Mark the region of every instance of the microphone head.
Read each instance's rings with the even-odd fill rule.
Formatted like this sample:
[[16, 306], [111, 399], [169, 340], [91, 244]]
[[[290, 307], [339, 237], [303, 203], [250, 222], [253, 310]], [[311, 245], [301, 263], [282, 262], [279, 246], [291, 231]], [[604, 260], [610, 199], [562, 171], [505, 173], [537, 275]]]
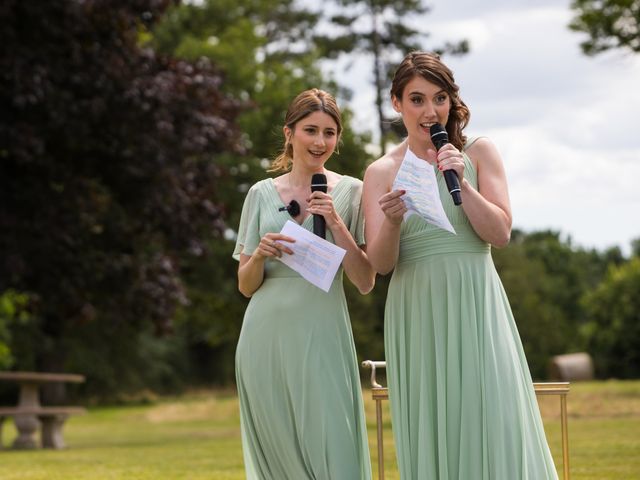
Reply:
[[445, 128], [439, 123], [436, 123], [430, 126], [430, 134], [434, 147], [438, 150], [443, 146], [448, 143], [449, 143], [448, 134]]
[[325, 174], [318, 173], [312, 175], [311, 184], [311, 191], [320, 191], [326, 193], [327, 191], [327, 178]]

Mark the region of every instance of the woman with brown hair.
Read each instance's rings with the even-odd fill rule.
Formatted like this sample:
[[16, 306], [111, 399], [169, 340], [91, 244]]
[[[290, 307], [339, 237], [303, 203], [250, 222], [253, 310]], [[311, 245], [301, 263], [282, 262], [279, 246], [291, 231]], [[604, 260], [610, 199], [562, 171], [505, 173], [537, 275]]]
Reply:
[[[257, 182], [248, 192], [242, 211], [234, 257], [239, 260], [239, 290], [251, 299], [246, 311], [236, 353], [236, 372], [246, 473], [249, 480], [310, 480], [315, 479], [370, 480], [371, 473], [362, 398], [354, 344], [343, 287], [342, 270], [362, 294], [372, 290], [375, 275], [362, 248], [364, 244], [363, 218], [360, 206], [362, 181], [326, 169], [325, 165], [337, 147], [342, 130], [341, 115], [333, 97], [322, 90], [312, 89], [299, 94], [288, 107], [283, 130], [285, 141], [284, 152], [273, 162], [271, 170], [283, 174]], [[328, 293], [313, 285], [276, 258], [293, 253], [288, 245], [295, 240], [279, 233], [288, 219], [311, 231], [313, 214], [325, 218], [327, 240], [347, 251]], [[328, 192], [310, 191], [313, 174], [326, 174]]]
[[[368, 260], [381, 275], [393, 271], [385, 307], [385, 347], [391, 411], [399, 469], [402, 480], [539, 480], [558, 479], [548, 448], [528, 367], [511, 309], [491, 257], [491, 246], [502, 247], [509, 242], [512, 220], [505, 171], [497, 148], [485, 137], [469, 139], [462, 133], [469, 120], [469, 110], [461, 98], [451, 70], [434, 53], [414, 52], [406, 56], [395, 73], [391, 89], [392, 107], [401, 115], [408, 134], [406, 140], [369, 166], [365, 174], [363, 199]], [[444, 210], [456, 234], [438, 228], [417, 215], [406, 216], [405, 191], [391, 189], [406, 154], [432, 165]], [[459, 180], [461, 205], [454, 204], [442, 172], [454, 170]], [[437, 149], [430, 137], [435, 124], [444, 125], [450, 142]]]

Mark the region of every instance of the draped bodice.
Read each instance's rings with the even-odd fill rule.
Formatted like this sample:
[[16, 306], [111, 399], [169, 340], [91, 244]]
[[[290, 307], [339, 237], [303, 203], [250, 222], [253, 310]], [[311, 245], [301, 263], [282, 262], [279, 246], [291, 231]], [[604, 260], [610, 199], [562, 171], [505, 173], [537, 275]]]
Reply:
[[[402, 223], [398, 264], [415, 261], [433, 255], [464, 253], [490, 253], [490, 245], [479, 237], [473, 229], [462, 207], [454, 204], [447, 188], [443, 173], [434, 166], [439, 192], [445, 212], [456, 233], [455, 235], [438, 227], [428, 223], [417, 215], [412, 215]], [[464, 175], [468, 182], [476, 189], [478, 185], [477, 172], [468, 156], [463, 152], [465, 166]]]
[[[238, 232], [238, 237], [233, 255], [235, 259], [240, 259], [240, 254], [251, 255], [258, 245], [262, 237], [267, 233], [280, 232], [287, 221], [296, 221], [284, 210], [285, 204], [280, 196], [272, 178], [268, 178], [258, 182], [252, 186], [247, 195], [244, 205]], [[362, 184], [361, 180], [345, 175], [338, 182], [330, 192], [335, 208], [358, 245], [364, 244], [364, 223], [361, 205], [361, 196]], [[276, 278], [297, 277], [302, 280], [301, 276], [282, 262], [269, 258], [264, 264], [265, 279]], [[300, 223], [300, 227], [313, 231], [313, 216], [309, 215]], [[334, 283], [342, 283], [342, 266], [334, 278]], [[326, 232], [326, 240], [335, 244], [331, 231], [327, 227]]]

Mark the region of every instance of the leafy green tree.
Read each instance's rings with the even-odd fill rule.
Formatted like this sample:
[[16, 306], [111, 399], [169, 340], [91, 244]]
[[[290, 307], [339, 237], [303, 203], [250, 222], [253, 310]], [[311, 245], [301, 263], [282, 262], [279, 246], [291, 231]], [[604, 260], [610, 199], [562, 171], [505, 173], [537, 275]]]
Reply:
[[[389, 119], [385, 115], [383, 106], [385, 99], [384, 92], [388, 89], [393, 71], [404, 55], [410, 51], [424, 49], [422, 40], [429, 35], [411, 27], [408, 21], [412, 16], [425, 15], [429, 10], [421, 0], [378, 0], [374, 1], [352, 0], [333, 0], [333, 7], [325, 8], [331, 27], [330, 34], [317, 35], [315, 39], [321, 49], [322, 55], [331, 58], [336, 58], [341, 54], [363, 54], [372, 56], [373, 84], [375, 89], [380, 138], [380, 150], [384, 154], [387, 137], [391, 130]], [[431, 48], [434, 52], [442, 53], [461, 54], [468, 52], [469, 46], [465, 39], [456, 43], [448, 43], [443, 46]]]
[[15, 323], [27, 323], [31, 320], [27, 310], [29, 297], [26, 295], [12, 290], [8, 290], [0, 294], [0, 370], [8, 369], [12, 366], [15, 360], [12, 354], [10, 346], [11, 344], [11, 326]]
[[603, 377], [628, 378], [638, 378], [640, 374], [640, 294], [640, 257], [636, 256], [622, 266], [613, 266], [602, 283], [594, 290], [588, 293], [584, 299], [584, 304], [589, 316], [590, 321], [586, 328], [589, 350], [593, 353], [597, 374]]
[[546, 378], [550, 356], [584, 349], [586, 344], [582, 333], [586, 320], [586, 314], [580, 299], [599, 284], [610, 265], [620, 261], [618, 249], [602, 253], [593, 250], [587, 251], [573, 247], [570, 240], [562, 240], [558, 231], [540, 231], [527, 234], [515, 229], [509, 247], [493, 251], [494, 260], [509, 298], [532, 374], [536, 378]]
[[25, 2], [6, 0], [0, 8], [2, 52], [0, 56], [0, 292], [12, 289], [28, 294], [32, 322], [12, 328], [12, 350], [16, 368], [79, 371], [89, 374], [88, 388], [103, 392], [143, 385], [156, 357], [141, 349], [140, 339], [170, 330], [176, 308], [187, 300], [181, 278], [181, 260], [205, 251], [207, 239], [223, 233], [223, 207], [218, 189], [221, 173], [216, 161], [222, 152], [242, 149], [235, 121], [240, 104], [220, 91], [221, 75], [206, 58], [191, 63], [157, 55], [151, 48], [140, 48], [139, 40], [169, 5], [170, 0]]
[[549, 274], [547, 261], [532, 251], [550, 244], [556, 247], [560, 247], [556, 237], [552, 236], [545, 241], [533, 243], [523, 232], [513, 231], [511, 244], [506, 248], [493, 251], [494, 260], [509, 299], [533, 378], [545, 378], [547, 371], [547, 364], [551, 355], [562, 353], [567, 350], [571, 337], [567, 312], [563, 311], [561, 303], [557, 297], [558, 291], [562, 292], [566, 286], [565, 278]]
[[568, 28], [578, 32], [586, 33], [589, 37], [580, 44], [585, 54], [591, 56], [613, 49], [629, 50], [634, 53], [640, 52], [640, 34], [639, 30], [640, 16], [640, 0], [574, 0], [571, 5], [576, 14]]

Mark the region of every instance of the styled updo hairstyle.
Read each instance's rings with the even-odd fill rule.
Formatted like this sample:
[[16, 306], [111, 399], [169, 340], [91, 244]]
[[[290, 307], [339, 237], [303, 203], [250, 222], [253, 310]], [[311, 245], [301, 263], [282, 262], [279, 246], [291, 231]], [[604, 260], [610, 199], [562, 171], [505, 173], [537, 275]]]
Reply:
[[[285, 125], [293, 132], [297, 123], [309, 115], [317, 111], [323, 112], [331, 116], [336, 123], [337, 127], [337, 137], [339, 142], [342, 130], [341, 113], [333, 96], [325, 91], [315, 88], [301, 92], [290, 104], [285, 117]], [[285, 172], [290, 170], [293, 156], [293, 149], [287, 138], [285, 139], [283, 151], [274, 159], [268, 171], [271, 172]]]
[[440, 59], [439, 55], [427, 52], [415, 51], [407, 54], [395, 72], [390, 92], [392, 96], [401, 102], [405, 87], [414, 77], [419, 76], [432, 83], [437, 85], [447, 92], [451, 102], [448, 120], [445, 126], [449, 137], [449, 142], [461, 151], [467, 139], [462, 131], [468, 123], [470, 116], [470, 111], [459, 95], [459, 88], [454, 79], [453, 73]]

